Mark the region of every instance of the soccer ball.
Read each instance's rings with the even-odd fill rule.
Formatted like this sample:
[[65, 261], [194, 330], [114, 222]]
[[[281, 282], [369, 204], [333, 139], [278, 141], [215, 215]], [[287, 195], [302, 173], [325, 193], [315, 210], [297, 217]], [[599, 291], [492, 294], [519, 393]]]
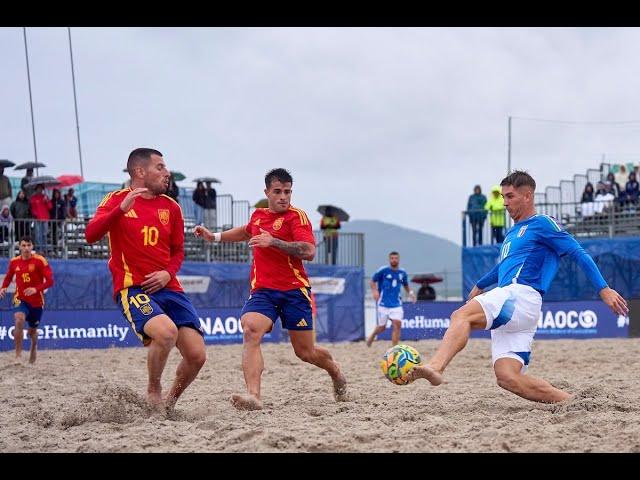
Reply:
[[421, 355], [416, 349], [408, 345], [401, 344], [392, 347], [384, 354], [380, 364], [382, 372], [388, 380], [397, 385], [404, 385], [410, 383], [406, 375], [416, 366], [422, 363]]

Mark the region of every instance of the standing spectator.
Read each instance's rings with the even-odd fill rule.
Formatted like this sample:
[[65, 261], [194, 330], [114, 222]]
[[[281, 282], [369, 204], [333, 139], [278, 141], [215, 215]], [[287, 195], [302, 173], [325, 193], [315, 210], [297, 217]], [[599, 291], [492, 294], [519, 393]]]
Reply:
[[170, 175], [169, 182], [169, 186], [167, 191], [167, 195], [173, 199], [178, 203], [179, 203], [179, 188], [175, 180], [173, 173]]
[[33, 168], [28, 168], [30, 169], [26, 169], [25, 178], [24, 176], [21, 180], [21, 187], [25, 192], [28, 200], [33, 192], [33, 191], [32, 187], [27, 187], [27, 185], [31, 180], [33, 177]]
[[635, 172], [631, 172], [626, 183], [625, 188], [625, 195], [627, 204], [637, 204], [639, 195], [640, 187], [638, 181], [636, 180], [636, 176]]
[[4, 243], [6, 242], [11, 243], [10, 234], [10, 230], [12, 226], [13, 222], [13, 218], [10, 212], [10, 207], [6, 205], [2, 205], [0, 213], [0, 243]]
[[31, 228], [30, 221], [31, 215], [29, 202], [23, 189], [19, 190], [19, 191], [15, 201], [11, 204], [10, 209], [11, 215], [13, 216], [15, 223], [15, 239], [16, 241], [25, 236], [30, 236]]
[[34, 222], [35, 244], [36, 251], [45, 251], [48, 231], [48, 225], [50, 217], [50, 211], [52, 208], [52, 202], [44, 192], [44, 184], [38, 184], [35, 189], [35, 193], [29, 198], [29, 203], [32, 216], [36, 221]]
[[325, 214], [321, 219], [320, 227], [322, 231], [325, 245], [325, 263], [328, 264], [335, 265], [336, 263], [338, 247], [338, 231], [341, 227], [339, 218], [335, 214], [332, 207], [326, 207]]
[[615, 175], [615, 181], [620, 185], [625, 185], [628, 179], [629, 172], [627, 170], [625, 165], [620, 163], [618, 171]]
[[469, 196], [467, 208], [469, 219], [472, 228], [473, 246], [482, 245], [483, 241], [482, 237], [483, 231], [483, 227], [487, 214], [485, 208], [487, 201], [486, 196], [482, 194], [480, 185], [476, 185], [474, 188], [474, 193]]
[[77, 207], [77, 199], [74, 194], [74, 188], [69, 188], [67, 192], [64, 196], [66, 218], [70, 220], [74, 220], [78, 218]]
[[10, 180], [4, 173], [4, 166], [0, 170], [0, 208], [4, 206], [10, 206], [12, 202], [12, 189]]
[[216, 190], [211, 186], [211, 182], [206, 182], [206, 193], [204, 209], [204, 225], [209, 228], [216, 229], [217, 225], [217, 205]]
[[504, 238], [505, 216], [504, 200], [502, 196], [500, 187], [496, 185], [492, 187], [492, 192], [490, 197], [485, 206], [485, 209], [489, 211], [489, 215], [491, 230], [492, 243], [502, 243]]
[[193, 193], [192, 198], [194, 202], [195, 220], [196, 225], [200, 225], [203, 223], [204, 213], [204, 209], [206, 202], [206, 190], [203, 182], [197, 182], [196, 187]]
[[49, 212], [50, 216], [52, 229], [51, 230], [51, 242], [55, 248], [58, 243], [59, 238], [58, 238], [62, 225], [62, 221], [66, 218], [65, 203], [63, 198], [59, 189], [55, 188], [52, 192], [51, 207]]

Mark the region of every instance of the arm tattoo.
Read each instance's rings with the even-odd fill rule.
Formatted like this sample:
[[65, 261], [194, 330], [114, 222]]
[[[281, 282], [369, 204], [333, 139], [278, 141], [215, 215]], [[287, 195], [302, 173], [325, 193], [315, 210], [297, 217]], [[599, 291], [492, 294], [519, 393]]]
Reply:
[[277, 248], [292, 256], [299, 258], [303, 258], [311, 253], [311, 245], [306, 242], [286, 242], [276, 238], [273, 238], [272, 246]]

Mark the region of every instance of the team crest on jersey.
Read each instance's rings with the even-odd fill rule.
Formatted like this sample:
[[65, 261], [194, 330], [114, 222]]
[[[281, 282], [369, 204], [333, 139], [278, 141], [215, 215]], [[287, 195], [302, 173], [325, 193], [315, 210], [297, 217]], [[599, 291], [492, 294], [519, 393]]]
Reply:
[[279, 217], [278, 220], [277, 218], [273, 224], [273, 230], [280, 230], [280, 229], [282, 226], [284, 219], [284, 217]]
[[34, 272], [35, 270], [35, 265], [33, 264], [29, 264], [28, 267], [28, 271], [30, 272]]
[[520, 228], [517, 235], [518, 238], [523, 236], [527, 228], [527, 225], [525, 225]]
[[153, 313], [153, 309], [151, 305], [148, 303], [141, 305], [140, 308], [141, 313], [142, 313], [147, 316]]
[[170, 213], [168, 209], [158, 209], [158, 213], [160, 221], [163, 225], [168, 225], [170, 217]]

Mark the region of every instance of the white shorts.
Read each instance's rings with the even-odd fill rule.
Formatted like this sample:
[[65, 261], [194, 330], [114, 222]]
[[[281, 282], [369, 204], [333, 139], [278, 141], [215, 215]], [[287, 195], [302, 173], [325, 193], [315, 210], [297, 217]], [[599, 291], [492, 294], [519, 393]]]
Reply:
[[541, 309], [542, 298], [539, 292], [528, 285], [512, 284], [504, 287], [498, 287], [484, 294], [474, 297], [480, 304], [487, 320], [486, 330], [491, 330], [492, 348], [492, 360], [494, 364], [499, 358], [514, 358], [523, 364], [522, 370], [523, 374], [529, 363], [531, 348]]
[[386, 326], [388, 320], [397, 320], [401, 321], [404, 317], [404, 312], [402, 306], [396, 307], [384, 307], [378, 305], [377, 310], [377, 321], [379, 326]]

